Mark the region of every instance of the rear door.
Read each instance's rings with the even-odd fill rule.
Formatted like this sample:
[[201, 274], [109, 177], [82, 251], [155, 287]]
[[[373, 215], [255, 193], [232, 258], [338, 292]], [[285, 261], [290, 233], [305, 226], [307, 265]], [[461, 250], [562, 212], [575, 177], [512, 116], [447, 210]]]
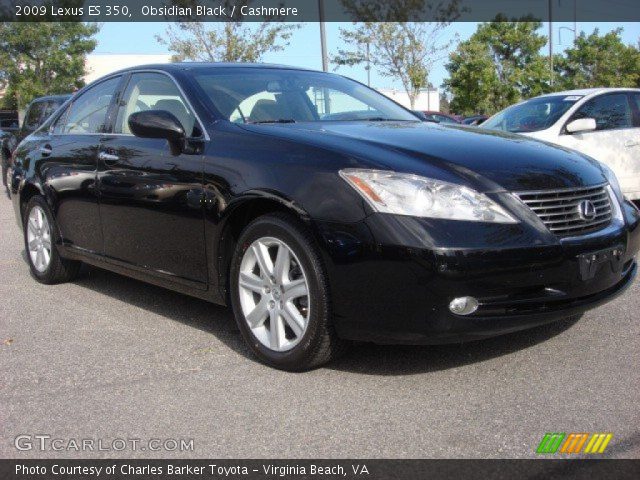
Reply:
[[103, 246], [98, 204], [98, 191], [96, 187], [97, 155], [100, 139], [108, 125], [107, 117], [122, 77], [118, 76], [100, 82], [83, 93], [71, 103], [53, 125], [47, 137], [41, 141], [39, 154], [48, 160], [40, 163], [42, 170], [41, 175], [49, 192], [55, 196], [56, 218], [64, 241], [68, 246], [98, 254], [102, 253]]
[[640, 192], [638, 181], [638, 154], [640, 150], [638, 134], [638, 129], [635, 125], [630, 93], [622, 91], [599, 95], [585, 102], [569, 119], [567, 123], [579, 118], [594, 118], [596, 122], [596, 130], [589, 132], [579, 132], [570, 134], [563, 130], [560, 134], [558, 143], [586, 154], [604, 163], [614, 171], [626, 196], [631, 196], [635, 192]]

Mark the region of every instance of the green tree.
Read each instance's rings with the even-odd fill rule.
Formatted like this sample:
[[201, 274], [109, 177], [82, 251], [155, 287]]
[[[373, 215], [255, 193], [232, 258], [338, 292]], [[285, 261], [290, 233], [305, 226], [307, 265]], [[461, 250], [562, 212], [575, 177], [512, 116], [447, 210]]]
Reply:
[[47, 94], [66, 93], [76, 90], [84, 85], [85, 65], [86, 55], [94, 50], [96, 42], [92, 37], [97, 33], [98, 27], [94, 24], [63, 22], [7, 22], [0, 24], [0, 83], [4, 83], [7, 89], [3, 101], [4, 107], [22, 109], [34, 98]]
[[[353, 30], [341, 29], [341, 38], [345, 43], [355, 47], [347, 50], [340, 50], [331, 60], [339, 66], [352, 66], [369, 60], [382, 76], [399, 79], [410, 100], [412, 109], [421, 89], [428, 86], [428, 76], [434, 64], [443, 58], [452, 41], [439, 41], [443, 30], [450, 23], [446, 22], [431, 23], [367, 22], [358, 26]], [[368, 43], [370, 52], [368, 60], [364, 51]]]
[[601, 36], [597, 28], [590, 36], [581, 31], [572, 48], [566, 50], [563, 56], [556, 56], [554, 63], [558, 81], [565, 88], [612, 87], [633, 87], [640, 86], [640, 51], [632, 45], [625, 45], [621, 39], [622, 27]]
[[360, 18], [379, 17], [379, 10], [385, 8], [393, 10], [390, 14], [395, 18], [398, 4], [402, 5], [405, 13], [428, 8], [436, 22], [370, 22], [354, 23], [354, 29], [340, 29], [341, 39], [351, 48], [338, 50], [331, 60], [338, 66], [352, 66], [363, 63], [370, 62], [382, 76], [399, 79], [410, 100], [412, 109], [421, 90], [429, 85], [428, 78], [433, 65], [442, 60], [455, 39], [447, 39], [444, 34], [449, 24], [460, 16], [459, 0], [429, 4], [415, 0], [403, 0], [399, 2], [366, 2], [362, 4], [355, 1], [343, 0], [345, 7]]
[[439, 96], [440, 105], [440, 109], [439, 109], [441, 112], [449, 114], [451, 112], [450, 107], [450, 101], [446, 94], [442, 91]]
[[263, 55], [268, 52], [281, 51], [289, 44], [289, 39], [298, 25], [279, 22], [245, 23], [241, 22], [229, 22], [209, 24], [200, 22], [182, 22], [168, 27], [166, 31], [166, 38], [155, 36], [158, 42], [167, 46], [174, 54], [171, 60], [177, 62], [186, 60], [195, 61], [218, 62], [256, 62], [262, 59]]
[[547, 42], [547, 37], [536, 32], [542, 27], [540, 22], [527, 18], [516, 22], [509, 22], [499, 15], [494, 21], [480, 24], [476, 32], [465, 42], [461, 42], [456, 50], [452, 52], [446, 67], [450, 76], [443, 84], [453, 96], [450, 109], [461, 114], [484, 113], [492, 113], [523, 99], [550, 91], [550, 77], [545, 57], [540, 54], [540, 50]]

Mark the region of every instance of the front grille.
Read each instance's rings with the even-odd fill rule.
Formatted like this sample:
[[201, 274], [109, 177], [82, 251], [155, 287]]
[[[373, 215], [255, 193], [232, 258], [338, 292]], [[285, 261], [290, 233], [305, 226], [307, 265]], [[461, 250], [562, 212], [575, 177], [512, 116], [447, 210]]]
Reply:
[[[538, 216], [551, 232], [561, 237], [581, 235], [596, 231], [606, 227], [612, 220], [612, 209], [611, 200], [605, 184], [594, 187], [589, 187], [555, 190], [549, 190], [530, 192], [519, 192], [515, 194]], [[595, 216], [587, 220], [580, 214], [579, 207], [584, 200], [590, 201], [595, 208]]]

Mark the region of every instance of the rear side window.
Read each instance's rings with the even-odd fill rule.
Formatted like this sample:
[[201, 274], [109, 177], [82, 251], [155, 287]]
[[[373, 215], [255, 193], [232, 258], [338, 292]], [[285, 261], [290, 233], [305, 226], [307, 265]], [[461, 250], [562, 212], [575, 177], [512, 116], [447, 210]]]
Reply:
[[596, 122], [596, 130], [607, 130], [629, 128], [633, 126], [633, 116], [627, 93], [617, 93], [598, 96], [586, 102], [574, 115], [572, 119], [589, 118], [594, 118]]
[[636, 116], [635, 126], [640, 128], [640, 93], [631, 93], [632, 103], [635, 110]]
[[24, 122], [24, 128], [30, 130], [34, 130], [40, 125], [40, 121], [44, 110], [45, 102], [37, 102], [31, 104], [26, 114]]
[[113, 96], [120, 81], [120, 77], [114, 77], [98, 84], [86, 91], [79, 97], [75, 99], [63, 117], [64, 121], [55, 127], [56, 133], [71, 134], [89, 134], [102, 133], [106, 132], [106, 116]]

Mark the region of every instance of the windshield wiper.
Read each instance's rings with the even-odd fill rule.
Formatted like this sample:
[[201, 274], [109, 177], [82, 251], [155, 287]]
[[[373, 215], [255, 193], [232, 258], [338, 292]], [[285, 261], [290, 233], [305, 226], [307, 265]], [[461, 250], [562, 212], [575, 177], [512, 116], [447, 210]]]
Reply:
[[269, 119], [271, 120], [251, 121], [245, 123], [254, 124], [280, 124], [291, 123], [295, 123], [297, 122], [293, 119]]

